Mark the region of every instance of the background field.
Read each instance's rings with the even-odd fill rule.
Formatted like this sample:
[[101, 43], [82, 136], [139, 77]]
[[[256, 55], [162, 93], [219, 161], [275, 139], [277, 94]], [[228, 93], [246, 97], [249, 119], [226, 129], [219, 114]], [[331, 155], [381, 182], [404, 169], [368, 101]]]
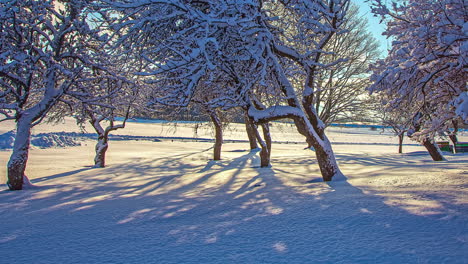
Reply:
[[[0, 263], [468, 263], [468, 155], [445, 153], [448, 161], [433, 162], [422, 146], [410, 141], [404, 146], [404, 154], [397, 154], [397, 139], [389, 132], [373, 131], [368, 128], [329, 128], [328, 132], [341, 169], [349, 180], [327, 183], [322, 182], [313, 151], [306, 149], [302, 139], [290, 125], [273, 124], [272, 168], [259, 168], [258, 152], [249, 152], [243, 125], [230, 125], [226, 132], [221, 161], [211, 161], [212, 133], [210, 126], [199, 126], [196, 134], [193, 123], [132, 123], [116, 133], [123, 137], [110, 141], [106, 169], [93, 168], [94, 141], [88, 137], [76, 137], [82, 146], [59, 148], [32, 147], [26, 173], [37, 187], [19, 192], [0, 191]], [[33, 130], [35, 134], [57, 132], [80, 132], [71, 119], [58, 125], [40, 125]], [[4, 175], [10, 151], [0, 150], [0, 175]], [[1, 123], [0, 134], [13, 129], [13, 123]], [[467, 134], [462, 134], [460, 140], [467, 141]]]

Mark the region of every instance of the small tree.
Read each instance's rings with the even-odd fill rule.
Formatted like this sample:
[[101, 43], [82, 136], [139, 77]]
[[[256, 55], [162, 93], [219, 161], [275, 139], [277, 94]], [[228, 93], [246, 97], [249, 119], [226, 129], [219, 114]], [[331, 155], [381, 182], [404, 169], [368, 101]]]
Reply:
[[315, 110], [326, 126], [336, 122], [342, 122], [361, 118], [365, 109], [365, 88], [370, 85], [368, 64], [375, 62], [379, 58], [380, 54], [379, 46], [377, 41], [368, 31], [368, 22], [359, 15], [359, 8], [355, 5], [351, 5], [346, 18], [341, 27], [342, 33], [334, 34], [325, 47], [328, 52], [323, 55], [322, 64], [330, 64], [336, 62], [333, 66], [320, 69], [317, 74], [317, 89], [314, 104]]
[[[97, 142], [95, 148], [95, 157], [94, 159], [95, 167], [105, 167], [105, 159], [109, 144], [109, 136], [112, 131], [125, 128], [126, 122], [131, 115], [132, 109], [136, 107], [134, 102], [137, 98], [137, 89], [136, 85], [117, 79], [100, 79], [95, 85], [97, 89], [93, 90], [104, 94], [96, 94], [95, 98], [102, 98], [98, 101], [94, 100], [80, 101], [75, 114], [79, 124], [83, 125], [87, 120], [97, 134]], [[116, 118], [122, 118], [121, 122], [117, 122]]]

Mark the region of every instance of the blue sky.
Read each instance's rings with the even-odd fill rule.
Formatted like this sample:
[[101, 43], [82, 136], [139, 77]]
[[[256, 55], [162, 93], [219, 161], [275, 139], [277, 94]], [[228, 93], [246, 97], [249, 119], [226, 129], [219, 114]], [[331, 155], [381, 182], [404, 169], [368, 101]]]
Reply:
[[386, 39], [386, 37], [381, 35], [384, 30], [385, 30], [385, 26], [384, 24], [380, 24], [380, 18], [374, 17], [371, 11], [368, 3], [363, 0], [351, 0], [359, 6], [360, 12], [363, 15], [368, 19], [369, 23], [369, 27], [368, 29], [375, 37], [381, 44], [381, 48], [384, 55], [388, 54], [386, 53], [387, 50], [390, 46], [391, 45], [390, 41]]

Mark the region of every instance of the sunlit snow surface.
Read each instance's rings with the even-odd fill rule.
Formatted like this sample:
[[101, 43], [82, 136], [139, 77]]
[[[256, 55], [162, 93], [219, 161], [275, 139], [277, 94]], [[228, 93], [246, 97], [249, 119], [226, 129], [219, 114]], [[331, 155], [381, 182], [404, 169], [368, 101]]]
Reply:
[[[226, 138], [221, 161], [211, 161], [212, 142], [197, 141], [192, 138], [209, 139], [213, 137], [209, 127], [200, 126], [196, 132], [192, 123], [178, 125], [129, 123], [128, 128], [117, 132], [129, 140], [114, 140], [110, 142], [106, 169], [92, 168], [94, 141], [86, 137], [80, 146], [61, 148], [32, 148], [26, 173], [36, 188], [18, 192], [0, 191], [0, 263], [468, 263], [468, 154], [447, 155], [448, 161], [434, 163], [421, 147], [410, 141], [404, 147], [405, 154], [396, 154], [396, 140], [389, 132], [372, 131], [367, 128], [330, 128], [328, 132], [341, 169], [349, 180], [329, 183], [322, 183], [314, 153], [304, 148], [305, 144], [273, 144], [272, 168], [259, 168], [258, 152], [249, 152], [247, 143], [228, 140], [246, 140], [242, 125], [233, 125], [226, 130]], [[301, 138], [291, 127], [274, 124], [272, 133], [275, 141], [302, 142]], [[65, 124], [37, 126], [32, 133], [77, 132], [72, 120]], [[1, 175], [5, 175], [10, 151], [4, 150], [0, 152]], [[1, 123], [0, 134], [12, 130], [12, 124]], [[468, 141], [464, 134], [460, 141]]]

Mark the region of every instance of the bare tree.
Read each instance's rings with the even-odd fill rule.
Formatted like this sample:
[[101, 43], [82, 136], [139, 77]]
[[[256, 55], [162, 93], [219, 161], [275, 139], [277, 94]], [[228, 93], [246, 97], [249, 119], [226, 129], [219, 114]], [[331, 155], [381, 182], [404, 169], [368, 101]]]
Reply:
[[369, 86], [370, 82], [368, 78], [369, 72], [368, 64], [374, 62], [380, 57], [379, 45], [376, 39], [367, 31], [368, 25], [367, 20], [360, 16], [358, 7], [352, 4], [347, 14], [347, 18], [341, 27], [344, 32], [334, 35], [325, 47], [327, 51], [322, 60], [324, 64], [339, 62], [332, 66], [320, 69], [317, 75], [317, 89], [314, 104], [315, 109], [319, 116], [326, 126], [332, 123], [358, 119], [363, 116], [366, 90], [364, 89]]

